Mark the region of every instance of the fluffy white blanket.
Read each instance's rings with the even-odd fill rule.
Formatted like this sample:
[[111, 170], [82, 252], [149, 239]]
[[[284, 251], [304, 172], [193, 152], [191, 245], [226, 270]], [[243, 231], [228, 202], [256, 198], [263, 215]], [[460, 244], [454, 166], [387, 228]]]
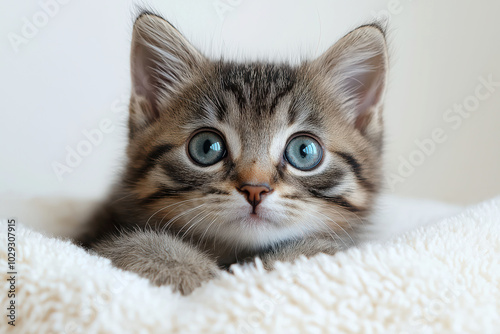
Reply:
[[0, 332], [5, 333], [287, 333], [452, 333], [498, 333], [500, 328], [500, 197], [442, 219], [438, 218], [457, 209], [421, 202], [410, 202], [392, 199], [379, 219], [385, 221], [382, 229], [405, 230], [415, 225], [424, 225], [395, 237], [385, 236], [385, 240], [373, 241], [334, 256], [320, 255], [312, 259], [301, 259], [292, 264], [280, 264], [275, 271], [266, 272], [259, 267], [235, 267], [235, 274], [225, 274], [220, 278], [205, 285], [186, 298], [171, 292], [169, 287], [154, 287], [134, 274], [113, 268], [108, 260], [92, 255], [62, 239], [47, 237], [18, 223], [16, 231], [16, 327], [7, 324], [6, 309], [10, 300], [7, 295], [10, 284], [7, 280], [7, 220], [1, 222], [0, 255], [2, 259], [3, 288], [0, 294], [1, 309]]

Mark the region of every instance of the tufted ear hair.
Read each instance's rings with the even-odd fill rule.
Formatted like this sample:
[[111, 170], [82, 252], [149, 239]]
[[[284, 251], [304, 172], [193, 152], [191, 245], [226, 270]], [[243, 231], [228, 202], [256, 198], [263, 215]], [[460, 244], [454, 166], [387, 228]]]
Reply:
[[382, 108], [388, 65], [387, 48], [384, 31], [378, 25], [368, 25], [357, 28], [345, 36], [313, 62], [318, 74], [326, 84], [328, 92], [339, 102], [345, 115], [360, 132], [371, 137], [378, 137], [382, 130]]
[[136, 19], [133, 30], [131, 53], [132, 94], [130, 124], [131, 128], [139, 128], [156, 120], [162, 112], [160, 104], [167, 101], [178, 92], [181, 87], [188, 83], [198, 69], [208, 60], [190, 44], [179, 31], [168, 22], [159, 16], [148, 13], [143, 13]]

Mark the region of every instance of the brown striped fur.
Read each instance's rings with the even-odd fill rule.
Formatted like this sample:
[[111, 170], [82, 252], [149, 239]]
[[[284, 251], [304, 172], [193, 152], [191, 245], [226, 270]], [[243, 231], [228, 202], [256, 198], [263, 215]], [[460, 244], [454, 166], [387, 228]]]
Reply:
[[[360, 27], [344, 37], [317, 59], [297, 66], [262, 62], [242, 63], [209, 60], [200, 53], [169, 23], [156, 15], [144, 13], [135, 22], [131, 56], [133, 91], [130, 102], [128, 160], [121, 180], [116, 186], [109, 200], [98, 214], [81, 242], [113, 260], [114, 264], [149, 278], [156, 284], [171, 284], [185, 294], [207, 279], [216, 276], [216, 264], [220, 267], [259, 255], [268, 269], [278, 260], [292, 260], [301, 254], [311, 256], [319, 252], [330, 254], [352, 244], [371, 210], [380, 184], [382, 141], [382, 103], [387, 67], [386, 45], [383, 30], [375, 25]], [[199, 167], [189, 159], [186, 146], [193, 133], [204, 128], [216, 129], [227, 144], [227, 156], [213, 166]], [[323, 161], [312, 171], [299, 171], [286, 162], [282, 154], [289, 138], [296, 133], [312, 134], [324, 148]], [[238, 189], [242, 184], [267, 184], [272, 190], [258, 207], [258, 219], [250, 218], [251, 206]], [[170, 269], [173, 262], [189, 264], [189, 269]], [[185, 279], [186, 272], [196, 279]], [[145, 265], [141, 267], [141, 255]]]

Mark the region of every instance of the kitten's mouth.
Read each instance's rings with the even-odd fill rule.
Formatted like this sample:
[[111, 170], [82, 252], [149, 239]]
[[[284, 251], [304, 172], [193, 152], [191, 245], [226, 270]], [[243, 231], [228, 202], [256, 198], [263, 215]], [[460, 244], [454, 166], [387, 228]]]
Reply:
[[261, 218], [266, 210], [262, 207], [258, 205], [254, 204], [248, 208], [247, 214], [251, 217], [254, 218]]
[[246, 221], [252, 224], [258, 224], [269, 223], [269, 220], [266, 218], [261, 209], [257, 208], [252, 208], [249, 213], [245, 214]]
[[260, 222], [264, 222], [265, 220], [262, 216], [254, 212], [253, 212], [248, 215], [251, 221]]

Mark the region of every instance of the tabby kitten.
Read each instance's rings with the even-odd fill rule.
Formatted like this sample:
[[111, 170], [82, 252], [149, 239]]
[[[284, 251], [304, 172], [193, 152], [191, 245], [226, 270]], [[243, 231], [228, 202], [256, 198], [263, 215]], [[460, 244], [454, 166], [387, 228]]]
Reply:
[[111, 260], [116, 267], [133, 271], [159, 285], [169, 284], [182, 293], [187, 294], [230, 264], [260, 257], [266, 269], [272, 269], [275, 261], [290, 261], [301, 255], [312, 256], [318, 253], [332, 254], [352, 244], [372, 207], [379, 186], [382, 143], [382, 100], [386, 79], [387, 55], [384, 31], [376, 25], [362, 26], [348, 34], [317, 59], [297, 66], [261, 62], [241, 63], [209, 60], [198, 51], [169, 23], [157, 15], [143, 12], [134, 24], [131, 55], [132, 91], [130, 103], [128, 158], [123, 175], [107, 203], [93, 220], [91, 228], [79, 241]]

